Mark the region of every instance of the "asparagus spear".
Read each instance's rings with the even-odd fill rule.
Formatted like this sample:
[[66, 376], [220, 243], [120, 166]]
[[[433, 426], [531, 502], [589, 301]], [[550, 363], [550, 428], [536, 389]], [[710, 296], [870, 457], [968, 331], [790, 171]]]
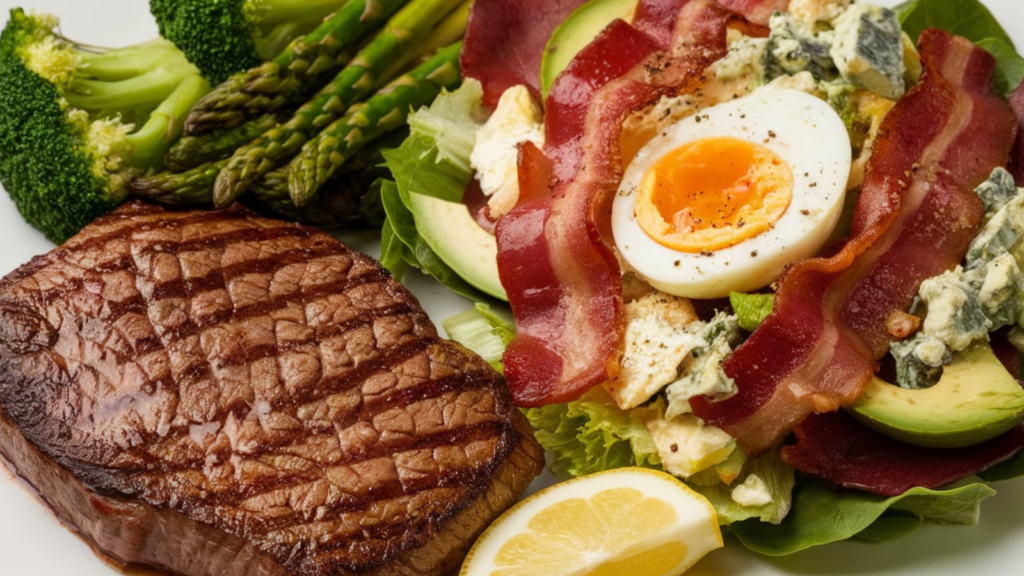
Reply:
[[245, 202], [257, 210], [268, 211], [277, 216], [327, 229], [348, 229], [367, 226], [380, 226], [384, 219], [377, 182], [390, 174], [385, 166], [379, 148], [373, 147], [362, 150], [359, 158], [354, 158], [352, 162], [360, 166], [347, 166], [326, 184], [315, 200], [302, 207], [294, 206], [288, 191], [288, 166], [283, 166], [275, 169], [253, 184], [252, 193], [246, 197]]
[[197, 135], [238, 125], [248, 119], [302, 102], [320, 87], [350, 60], [355, 49], [377, 30], [379, 26], [409, 0], [349, 0], [321, 25], [304, 37], [297, 39], [284, 51], [272, 60], [247, 71], [236, 74], [221, 84], [194, 106], [186, 121], [185, 134]]
[[152, 175], [133, 179], [129, 186], [131, 194], [136, 197], [150, 200], [167, 205], [180, 206], [209, 205], [213, 199], [213, 184], [219, 172], [227, 164], [227, 159], [215, 162], [207, 163], [183, 172], [162, 172]]
[[[174, 171], [183, 171], [207, 162], [218, 160], [230, 156], [240, 147], [252, 141], [268, 130], [287, 120], [294, 107], [284, 106], [273, 112], [246, 121], [236, 126], [199, 135], [185, 135], [173, 146], [164, 160], [165, 166]], [[471, 0], [466, 0], [431, 31], [430, 36], [420, 45], [411, 50], [405, 50], [401, 58], [397, 59], [380, 77], [375, 90], [408, 69], [411, 60], [432, 54], [438, 49], [460, 39], [465, 32]]]
[[455, 88], [460, 80], [458, 61], [461, 41], [439, 50], [432, 58], [394, 81], [365, 102], [352, 106], [346, 115], [326, 128], [303, 146], [300, 153], [289, 165], [289, 192], [295, 205], [302, 206], [309, 202], [324, 183], [331, 178], [350, 157], [368, 142], [397, 127], [405, 124], [410, 109], [428, 104], [445, 88]]
[[413, 0], [391, 18], [380, 33], [326, 86], [309, 102], [303, 105], [288, 122], [267, 132], [252, 142], [238, 149], [218, 176], [214, 190], [214, 204], [219, 207], [226, 206], [238, 198], [255, 180], [291, 159], [312, 135], [344, 114], [350, 106], [372, 94], [380, 76], [397, 60], [408, 54], [410, 47], [422, 44], [433, 28], [465, 0]]
[[[288, 118], [284, 113], [269, 113], [229, 129], [201, 135], [183, 136], [170, 148], [164, 158], [164, 166], [174, 172], [182, 172], [211, 161], [226, 159], [238, 148], [248, 143]], [[212, 199], [212, 180], [210, 193]]]

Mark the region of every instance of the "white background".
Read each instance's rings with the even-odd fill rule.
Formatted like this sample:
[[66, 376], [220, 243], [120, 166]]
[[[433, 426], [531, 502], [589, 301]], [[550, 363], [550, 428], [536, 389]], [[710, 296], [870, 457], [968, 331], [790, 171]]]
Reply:
[[[981, 524], [970, 527], [927, 526], [912, 536], [882, 545], [843, 542], [776, 559], [764, 558], [745, 551], [737, 542], [727, 539], [726, 549], [714, 552], [687, 573], [694, 576], [761, 576], [785, 574], [926, 576], [1001, 575], [1019, 573], [1024, 560], [1024, 480], [995, 485], [999, 494], [983, 503]], [[16, 480], [7, 467], [0, 466], [0, 576], [108, 576], [119, 573], [94, 555], [89, 547], [61, 524], [21, 481]], [[148, 39], [157, 34], [145, 0], [24, 0], [23, 7], [60, 15], [63, 33], [70, 38], [99, 45], [119, 46]], [[0, 276], [32, 258], [53, 248], [41, 234], [24, 223], [5, 194], [0, 194]], [[467, 303], [430, 280], [411, 273], [408, 283], [436, 321], [465, 308]], [[1019, 15], [1019, 0], [986, 0], [988, 4], [1019, 45], [1024, 48], [1024, 22]], [[374, 254], [378, 249], [373, 237], [369, 234], [350, 239], [355, 246]], [[18, 5], [10, 0], [0, 0], [0, 23], [6, 23], [9, 9]], [[880, 0], [884, 4], [896, 4], [891, 0]]]

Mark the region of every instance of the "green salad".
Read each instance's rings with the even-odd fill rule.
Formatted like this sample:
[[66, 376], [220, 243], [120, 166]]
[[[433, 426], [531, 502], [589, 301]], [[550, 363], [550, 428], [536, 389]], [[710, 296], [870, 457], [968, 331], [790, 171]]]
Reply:
[[[482, 230], [459, 203], [476, 170], [470, 161], [477, 133], [486, 121], [479, 83], [466, 79], [460, 87], [410, 115], [411, 135], [397, 148], [383, 153], [395, 179], [383, 186], [387, 222], [383, 226], [382, 263], [400, 277], [408, 266], [422, 270], [458, 294], [478, 304], [444, 323], [449, 335], [477, 351], [500, 370], [502, 353], [516, 332], [494, 264], [494, 243], [474, 241]], [[940, 489], [915, 488], [892, 498], [840, 487], [797, 472], [782, 460], [778, 448], [749, 459], [729, 439], [709, 434], [697, 424], [671, 431], [690, 438], [684, 451], [693, 448], [684, 480], [713, 503], [721, 523], [749, 549], [768, 555], [787, 555], [814, 546], [850, 538], [879, 543], [911, 533], [924, 523], [971, 524], [978, 521], [981, 502], [995, 494], [992, 483], [1024, 475], [1024, 455], [1018, 455], [972, 478]], [[978, 190], [990, 214], [964, 266], [922, 288], [918, 308], [943, 329], [924, 331], [894, 347], [899, 387], [920, 390], [936, 385], [944, 365], [963, 348], [950, 343], [969, 332], [968, 343], [1001, 328], [1020, 332], [1023, 253], [1016, 247], [1024, 231], [1024, 197], [1002, 169]], [[660, 430], [653, 423], [674, 412], [672, 390], [664, 390], [625, 410], [600, 386], [576, 401], [525, 410], [556, 477], [567, 478], [629, 465], [673, 470], [658, 447]], [[912, 43], [925, 28], [939, 28], [967, 38], [997, 57], [994, 90], [1008, 96], [1024, 79], [1024, 61], [1000, 24], [978, 0], [912, 0], [894, 8], [901, 30]], [[694, 361], [680, 377], [702, 391], [714, 390], [714, 380], [724, 378], [717, 349], [727, 352], [762, 322], [772, 308], [772, 293], [734, 293], [716, 317], [688, 325]], [[740, 74], [757, 67], [758, 82], [809, 70], [814, 75], [814, 50], [796, 55], [781, 48], [829, 42], [831, 30], [794, 29], [792, 16], [777, 13], [772, 19], [767, 54], [761, 47], [752, 60], [742, 43], [731, 44], [730, 57]], [[850, 87], [814, 79], [847, 127], [855, 147], [869, 143], [883, 113], [854, 105]], [[981, 286], [1000, 258], [1016, 259], [1018, 271], [997, 289]], [[922, 341], [940, 341], [938, 368], [929, 364]], [[951, 299], [957, 301], [942, 312], [937, 301]], [[478, 230], [470, 237], [458, 231], [465, 228]], [[849, 212], [856, 197], [846, 199]], [[849, 225], [848, 214], [839, 227]]]

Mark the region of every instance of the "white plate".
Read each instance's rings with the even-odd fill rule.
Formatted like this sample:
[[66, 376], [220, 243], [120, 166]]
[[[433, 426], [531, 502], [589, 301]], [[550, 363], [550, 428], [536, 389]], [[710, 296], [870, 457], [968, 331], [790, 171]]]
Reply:
[[[983, 503], [981, 524], [970, 527], [928, 526], [913, 535], [888, 544], [876, 545], [843, 542], [776, 559], [765, 558], [749, 553], [734, 541], [705, 559], [688, 573], [695, 576], [760, 576], [790, 574], [924, 576], [1003, 575], [1017, 572], [1024, 556], [1024, 480], [997, 485], [998, 495]], [[56, 519], [22, 482], [16, 480], [6, 467], [0, 466], [0, 574], [15, 576], [110, 576], [119, 573], [94, 555], [89, 547]], [[81, 41], [114, 46], [150, 39], [156, 32], [145, 0], [25, 0], [23, 6], [61, 16], [63, 34]], [[24, 223], [5, 194], [0, 194], [0, 276], [36, 256], [53, 248], [41, 234]], [[437, 322], [466, 307], [468, 303], [426, 278], [411, 273], [408, 283]], [[989, 6], [1014, 38], [1024, 47], [1024, 22], [1015, 11], [1016, 0], [986, 0]], [[379, 249], [370, 234], [352, 239], [354, 245], [372, 253]], [[0, 0], [0, 22], [6, 23], [9, 8], [19, 5], [11, 0]], [[883, 4], [896, 4], [891, 0], [882, 0]], [[536, 485], [550, 481], [543, 477]]]

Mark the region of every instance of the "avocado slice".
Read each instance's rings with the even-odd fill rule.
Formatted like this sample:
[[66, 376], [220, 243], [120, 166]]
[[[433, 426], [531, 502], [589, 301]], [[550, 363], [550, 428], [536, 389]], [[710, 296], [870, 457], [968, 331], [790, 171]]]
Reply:
[[866, 425], [896, 439], [919, 446], [946, 448], [969, 446], [995, 437], [1010, 429], [1024, 418], [1024, 389], [997, 358], [987, 341], [978, 341], [956, 355], [951, 363], [945, 366], [938, 383], [927, 389], [904, 389], [875, 377], [861, 396], [848, 410]]
[[409, 192], [409, 207], [415, 220], [417, 232], [426, 244], [455, 272], [470, 284], [488, 295], [507, 301], [507, 296], [498, 276], [496, 239], [476, 222], [465, 205], [460, 202], [452, 202], [422, 194]]
[[541, 62], [541, 94], [545, 99], [558, 74], [565, 69], [578, 52], [589, 43], [613, 20], [620, 18], [628, 22], [632, 20], [638, 0], [590, 0], [574, 11], [556, 28], [546, 45]]

